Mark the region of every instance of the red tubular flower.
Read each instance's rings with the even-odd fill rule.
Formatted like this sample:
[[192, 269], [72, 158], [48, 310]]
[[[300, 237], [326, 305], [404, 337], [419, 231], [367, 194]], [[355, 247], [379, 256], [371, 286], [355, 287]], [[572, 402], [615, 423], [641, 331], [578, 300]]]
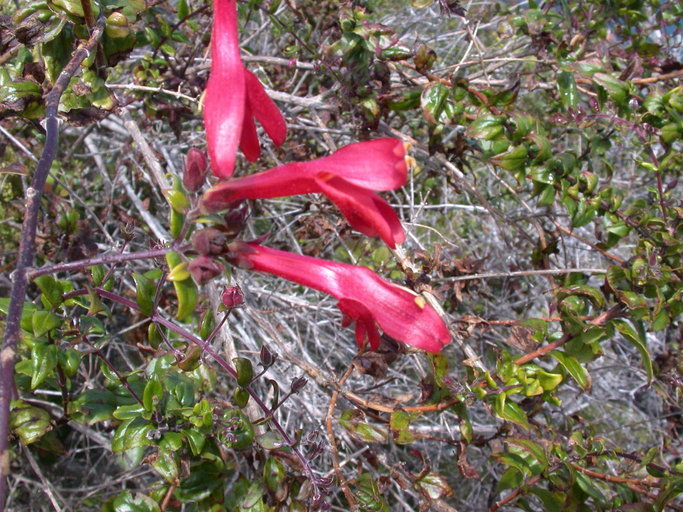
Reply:
[[212, 35], [212, 60], [211, 71], [204, 98], [204, 118], [208, 148], [214, 174], [222, 178], [229, 178], [234, 172], [235, 158], [238, 145], [242, 148], [246, 158], [251, 161], [257, 160], [261, 152], [254, 122], [254, 116], [277, 146], [281, 145], [286, 137], [286, 124], [279, 110], [267, 94], [257, 77], [244, 68], [241, 60], [238, 36], [236, 0], [214, 0], [214, 21]]
[[379, 236], [392, 248], [404, 241], [405, 236], [398, 217], [388, 204], [374, 192], [395, 189], [405, 185], [407, 169], [403, 144], [399, 139], [386, 138], [348, 145], [329, 156], [306, 162], [290, 163], [259, 173], [220, 183], [206, 192], [202, 200], [203, 209], [211, 212], [220, 210], [235, 200], [281, 197], [309, 193], [323, 193], [336, 205], [355, 229], [368, 236]]
[[436, 311], [419, 296], [408, 290], [386, 281], [365, 267], [323, 260], [267, 248], [251, 242], [232, 245], [233, 262], [241, 267], [270, 273], [329, 294], [338, 299], [338, 305], [344, 316], [343, 326], [356, 322], [355, 335], [360, 348], [368, 339], [371, 347], [376, 350], [379, 345], [378, 325], [388, 335], [404, 343], [437, 354], [450, 340], [450, 334], [447, 327]]

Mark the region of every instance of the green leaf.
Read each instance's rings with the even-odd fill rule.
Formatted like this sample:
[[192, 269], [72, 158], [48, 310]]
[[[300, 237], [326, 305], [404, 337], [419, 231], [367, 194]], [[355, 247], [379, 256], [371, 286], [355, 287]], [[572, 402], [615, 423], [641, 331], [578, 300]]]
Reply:
[[163, 397], [163, 388], [162, 384], [157, 380], [153, 379], [148, 381], [145, 387], [142, 398], [144, 409], [148, 411], [154, 411]]
[[286, 476], [286, 470], [281, 461], [273, 457], [269, 457], [264, 465], [263, 478], [267, 488], [272, 492], [278, 491], [281, 487]]
[[394, 441], [400, 445], [411, 444], [415, 439], [415, 437], [409, 429], [410, 423], [413, 420], [415, 416], [402, 410], [396, 410], [391, 414], [390, 421], [390, 427]]
[[494, 404], [494, 409], [497, 415], [502, 419], [516, 423], [524, 428], [529, 431], [530, 427], [526, 414], [519, 405], [512, 401], [507, 399], [506, 393], [499, 393], [496, 397]]
[[597, 73], [592, 76], [594, 82], [604, 88], [612, 99], [616, 102], [620, 104], [624, 103], [628, 97], [628, 85], [624, 82], [606, 73]]
[[362, 510], [377, 512], [390, 512], [390, 509], [386, 501], [380, 492], [377, 481], [371, 473], [361, 473], [357, 480], [357, 485], [355, 486], [354, 493]]
[[504, 120], [502, 117], [484, 116], [476, 119], [468, 128], [468, 137], [480, 138], [486, 140], [493, 140], [498, 138], [504, 133]]
[[635, 346], [641, 356], [643, 366], [646, 372], [648, 379], [648, 384], [652, 381], [654, 373], [651, 355], [647, 346], [647, 340], [644, 328], [642, 322], [636, 321], [635, 324], [637, 328], [633, 326], [630, 322], [624, 319], [619, 318], [611, 320], [611, 322], [625, 339]]
[[184, 429], [182, 432], [188, 442], [188, 444], [193, 455], [199, 455], [203, 448], [206, 439], [205, 435], [201, 433], [194, 429]]
[[134, 497], [129, 490], [127, 490], [120, 493], [115, 497], [107, 502], [105, 504], [102, 508], [102, 512], [161, 512], [159, 506], [152, 498], [140, 493], [136, 493]]
[[496, 486], [496, 490], [499, 492], [509, 489], [519, 487], [522, 483], [524, 477], [524, 473], [514, 467], [509, 467], [503, 474], [499, 480]]
[[557, 81], [560, 94], [560, 101], [565, 110], [571, 109], [576, 111], [578, 103], [578, 92], [576, 82], [573, 73], [566, 71], [561, 71], [557, 76]]
[[134, 399], [130, 396], [127, 390], [124, 390], [125, 394], [117, 394], [109, 390], [90, 389], [81, 394], [75, 401], [70, 403], [69, 413], [78, 421], [91, 425], [98, 422], [112, 419], [114, 411], [120, 406], [126, 404], [130, 405]]
[[533, 456], [538, 462], [542, 466], [543, 470], [547, 469], [549, 465], [547, 457], [545, 451], [541, 445], [531, 440], [514, 438], [509, 438], [507, 441], [512, 444], [521, 448]]
[[430, 6], [433, 2], [435, 0], [411, 0], [411, 3], [412, 7], [417, 8], [424, 8]]
[[570, 295], [577, 295], [588, 298], [596, 307], [601, 308], [605, 306], [605, 297], [599, 289], [586, 285], [573, 285], [569, 287], [560, 289], [557, 295], [557, 300], [559, 301]]
[[33, 313], [32, 318], [32, 329], [35, 337], [39, 337], [53, 329], [59, 327], [63, 320], [58, 316], [50, 311], [38, 310]]
[[364, 422], [365, 418], [365, 414], [361, 411], [356, 409], [351, 409], [343, 412], [339, 420], [342, 427], [346, 429], [353, 438], [363, 442], [385, 442], [388, 434], [387, 429], [382, 427], [371, 425]]
[[527, 160], [527, 156], [528, 152], [526, 146], [522, 145], [519, 145], [503, 153], [490, 158], [490, 162], [498, 166], [510, 171], [518, 169], [524, 166]]
[[138, 416], [123, 422], [117, 429], [112, 439], [112, 452], [119, 452], [151, 444], [151, 441], [147, 439], [147, 434], [153, 429], [153, 425], [149, 422]]
[[68, 349], [58, 351], [58, 362], [64, 373], [68, 377], [73, 377], [77, 373], [82, 357], [82, 353], [76, 349], [68, 348]]
[[[186, 279], [182, 280], [174, 280], [173, 283], [178, 302], [178, 306], [176, 314], [176, 318], [182, 322], [184, 321], [195, 312], [195, 308], [198, 298], [197, 290], [192, 279]], [[170, 251], [166, 256], [167, 263], [170, 269], [175, 269], [182, 261], [179, 254]], [[187, 276], [189, 278], [189, 271]]]
[[134, 418], [140, 417], [145, 410], [143, 406], [136, 401], [135, 403], [126, 405], [119, 406], [113, 413], [113, 417], [120, 420], [128, 420]]
[[[182, 502], [199, 502], [209, 497], [215, 491], [225, 485], [225, 475], [220, 465], [207, 461], [191, 466], [190, 475], [182, 480], [180, 487], [175, 490], [174, 494], [175, 498]], [[201, 508], [194, 510], [205, 510]], [[233, 510], [240, 510], [238, 507]]]
[[58, 356], [58, 346], [51, 344], [36, 344], [31, 351], [32, 368], [31, 389], [35, 390], [44, 380], [52, 375], [57, 364]]
[[559, 351], [553, 351], [549, 354], [556, 359], [560, 364], [572, 377], [582, 389], [587, 390], [591, 387], [591, 379], [587, 370], [575, 359], [567, 354]]
[[160, 448], [167, 451], [176, 451], [182, 448], [183, 442], [183, 435], [179, 432], [166, 432], [159, 443]]
[[237, 372], [237, 382], [239, 386], [244, 387], [248, 386], [253, 378], [253, 367], [250, 360], [243, 358], [239, 357], [233, 359], [234, 366]]
[[565, 510], [564, 505], [565, 496], [560, 492], [551, 492], [546, 489], [534, 486], [529, 489], [529, 492], [537, 496], [543, 504], [543, 510], [547, 512], [561, 512]]
[[[172, 209], [176, 212], [180, 214], [184, 214], [189, 207], [190, 203], [184, 191], [180, 190], [174, 190], [170, 189], [163, 192]], [[170, 48], [172, 50], [174, 49], [169, 45], [165, 44], [160, 48], [163, 50]], [[165, 52], [171, 55], [171, 52]]]
[[606, 498], [605, 497], [597, 486], [593, 482], [590, 478], [582, 473], [578, 472], [575, 475], [576, 482], [581, 490], [596, 500], [600, 503], [604, 502]]
[[437, 124], [449, 124], [452, 120], [455, 114], [454, 105], [451, 99], [451, 91], [449, 87], [439, 82], [432, 82], [425, 87], [421, 97], [421, 107], [426, 118], [430, 123]]
[[13, 433], [18, 436], [24, 444], [31, 444], [36, 442], [46, 434], [51, 428], [50, 424], [51, 420], [49, 413], [43, 409], [25, 404], [20, 401], [12, 402], [12, 408], [10, 414], [9, 426]]
[[156, 458], [151, 463], [152, 466], [163, 479], [168, 483], [172, 485], [177, 485], [177, 481], [179, 473], [178, 463], [177, 462], [174, 454], [166, 450], [160, 449]]
[[156, 283], [145, 276], [134, 272], [132, 276], [136, 284], [136, 300], [142, 314], [146, 316], [151, 316], [154, 310], [154, 304], [156, 293]]
[[179, 0], [177, 8], [177, 17], [179, 21], [182, 20], [188, 16], [189, 12], [189, 8], [187, 2], [187, 0]]
[[438, 500], [452, 496], [453, 492], [445, 478], [439, 474], [434, 472], [430, 472], [415, 483], [416, 489], [422, 493], [427, 498], [431, 500]]
[[172, 282], [177, 282], [186, 280], [190, 278], [191, 274], [188, 269], [189, 262], [181, 262], [171, 269], [166, 279]]
[[36, 278], [34, 281], [52, 307], [57, 307], [63, 303], [62, 295], [62, 288], [58, 282], [50, 275], [44, 275]]
[[219, 431], [218, 435], [218, 439], [229, 448], [239, 450], [244, 450], [250, 448], [254, 440], [254, 429], [252, 424], [245, 414], [239, 408], [231, 408], [224, 412], [221, 420], [223, 425], [230, 426], [223, 431]]

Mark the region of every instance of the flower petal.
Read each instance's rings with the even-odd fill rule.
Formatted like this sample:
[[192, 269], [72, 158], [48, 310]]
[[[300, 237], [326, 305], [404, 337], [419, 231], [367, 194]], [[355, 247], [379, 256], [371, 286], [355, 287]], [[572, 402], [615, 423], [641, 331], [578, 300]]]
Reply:
[[380, 335], [371, 312], [366, 306], [359, 302], [351, 299], [341, 299], [338, 303], [338, 307], [342, 312], [346, 321], [346, 325], [350, 325], [351, 321], [356, 321], [355, 332], [358, 348], [362, 349], [367, 339], [372, 350], [378, 350], [380, 341]]
[[241, 61], [237, 31], [237, 12], [235, 0], [214, 0], [214, 21], [212, 33], [212, 59], [211, 72], [205, 92], [203, 112], [209, 153], [214, 174], [224, 179], [233, 175], [237, 148], [241, 137], [242, 121], [244, 116], [245, 96], [245, 83], [243, 66]]
[[430, 352], [439, 352], [450, 340], [450, 334], [447, 327], [436, 311], [419, 296], [408, 290], [386, 281], [365, 267], [323, 260], [267, 248], [254, 243], [241, 243], [241, 248], [234, 245], [232, 249], [232, 262], [244, 268], [271, 273], [298, 283], [327, 293], [338, 299], [343, 313], [347, 318], [363, 324], [356, 332], [358, 337], [368, 336], [371, 344], [379, 341], [373, 332], [374, 325], [378, 324], [386, 334], [397, 340]]
[[321, 173], [315, 179], [320, 189], [340, 210], [353, 228], [369, 237], [379, 236], [390, 248], [395, 249], [396, 245], [405, 242], [405, 235], [400, 221], [395, 212], [387, 202], [375, 193], [353, 184], [338, 176], [328, 173]]
[[287, 131], [286, 123], [279, 109], [267, 93], [264, 87], [256, 76], [245, 68], [245, 81], [247, 102], [254, 116], [262, 126], [276, 146], [282, 145], [286, 139]]
[[260, 153], [260, 145], [252, 113], [249, 104], [247, 103], [244, 108], [244, 115], [241, 134], [240, 147], [246, 159], [252, 162], [258, 160]]

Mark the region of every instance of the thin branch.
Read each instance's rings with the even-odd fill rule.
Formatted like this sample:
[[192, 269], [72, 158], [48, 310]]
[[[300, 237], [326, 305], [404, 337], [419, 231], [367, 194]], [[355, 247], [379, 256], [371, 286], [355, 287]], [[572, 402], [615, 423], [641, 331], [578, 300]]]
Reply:
[[574, 273], [595, 274], [603, 274], [607, 271], [605, 269], [591, 268], [570, 268], [566, 269], [552, 269], [534, 270], [486, 273], [452, 277], [436, 278], [432, 280], [441, 282], [445, 281], [454, 282], [483, 279], [500, 278], [536, 275], [558, 275]]
[[18, 260], [13, 275], [13, 281], [0, 360], [1, 377], [0, 420], [0, 510], [4, 510], [7, 494], [7, 477], [10, 471], [9, 434], [9, 415], [10, 403], [14, 390], [14, 372], [15, 356], [20, 334], [20, 323], [28, 281], [26, 271], [33, 263], [40, 202], [47, 177], [57, 152], [59, 134], [58, 113], [59, 102], [71, 79], [80, 68], [82, 63], [96, 46], [103, 32], [104, 18], [93, 28], [90, 38], [75, 50], [71, 59], [60, 74], [52, 88], [45, 98], [45, 123], [46, 137], [43, 152], [37, 166], [31, 185], [26, 191], [25, 215], [21, 235]]
[[162, 248], [136, 252], [111, 254], [64, 263], [44, 266], [27, 272], [28, 279], [32, 280], [42, 275], [53, 274], [59, 272], [76, 270], [94, 266], [119, 263], [126, 261], [142, 260], [151, 259], [164, 256], [168, 253], [176, 251], [183, 252], [189, 248], [190, 244], [172, 245]]

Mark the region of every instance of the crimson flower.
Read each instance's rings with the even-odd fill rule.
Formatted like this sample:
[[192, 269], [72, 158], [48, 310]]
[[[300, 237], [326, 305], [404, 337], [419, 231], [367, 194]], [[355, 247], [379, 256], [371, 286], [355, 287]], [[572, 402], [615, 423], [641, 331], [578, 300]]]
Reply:
[[408, 290], [384, 280], [366, 267], [328, 261], [267, 248], [252, 242], [233, 243], [232, 262], [240, 267], [270, 273], [329, 294], [335, 297], [344, 316], [342, 325], [346, 326], [355, 321], [355, 337], [360, 348], [367, 338], [373, 351], [379, 347], [378, 325], [389, 336], [404, 343], [432, 353], [438, 353], [450, 340], [450, 334], [446, 325], [438, 314], [423, 298]]
[[257, 160], [261, 152], [254, 122], [254, 116], [277, 146], [281, 145], [286, 137], [286, 124], [282, 115], [256, 76], [244, 68], [241, 60], [238, 35], [237, 9], [235, 0], [214, 0], [214, 20], [211, 45], [212, 53], [211, 73], [206, 88], [203, 107], [208, 149], [214, 174], [222, 178], [229, 178], [233, 174], [237, 149], [240, 145], [246, 158], [251, 161]]
[[310, 161], [285, 164], [266, 171], [228, 181], [224, 181], [205, 192], [201, 204], [206, 211], [215, 212], [238, 200], [280, 197], [309, 193], [321, 193], [326, 195], [346, 217], [352, 227], [369, 237], [378, 236], [392, 248], [404, 241], [405, 236], [399, 219], [387, 202], [374, 192], [395, 189], [405, 185], [407, 170], [404, 147], [400, 139], [384, 138], [345, 146], [329, 156]]

